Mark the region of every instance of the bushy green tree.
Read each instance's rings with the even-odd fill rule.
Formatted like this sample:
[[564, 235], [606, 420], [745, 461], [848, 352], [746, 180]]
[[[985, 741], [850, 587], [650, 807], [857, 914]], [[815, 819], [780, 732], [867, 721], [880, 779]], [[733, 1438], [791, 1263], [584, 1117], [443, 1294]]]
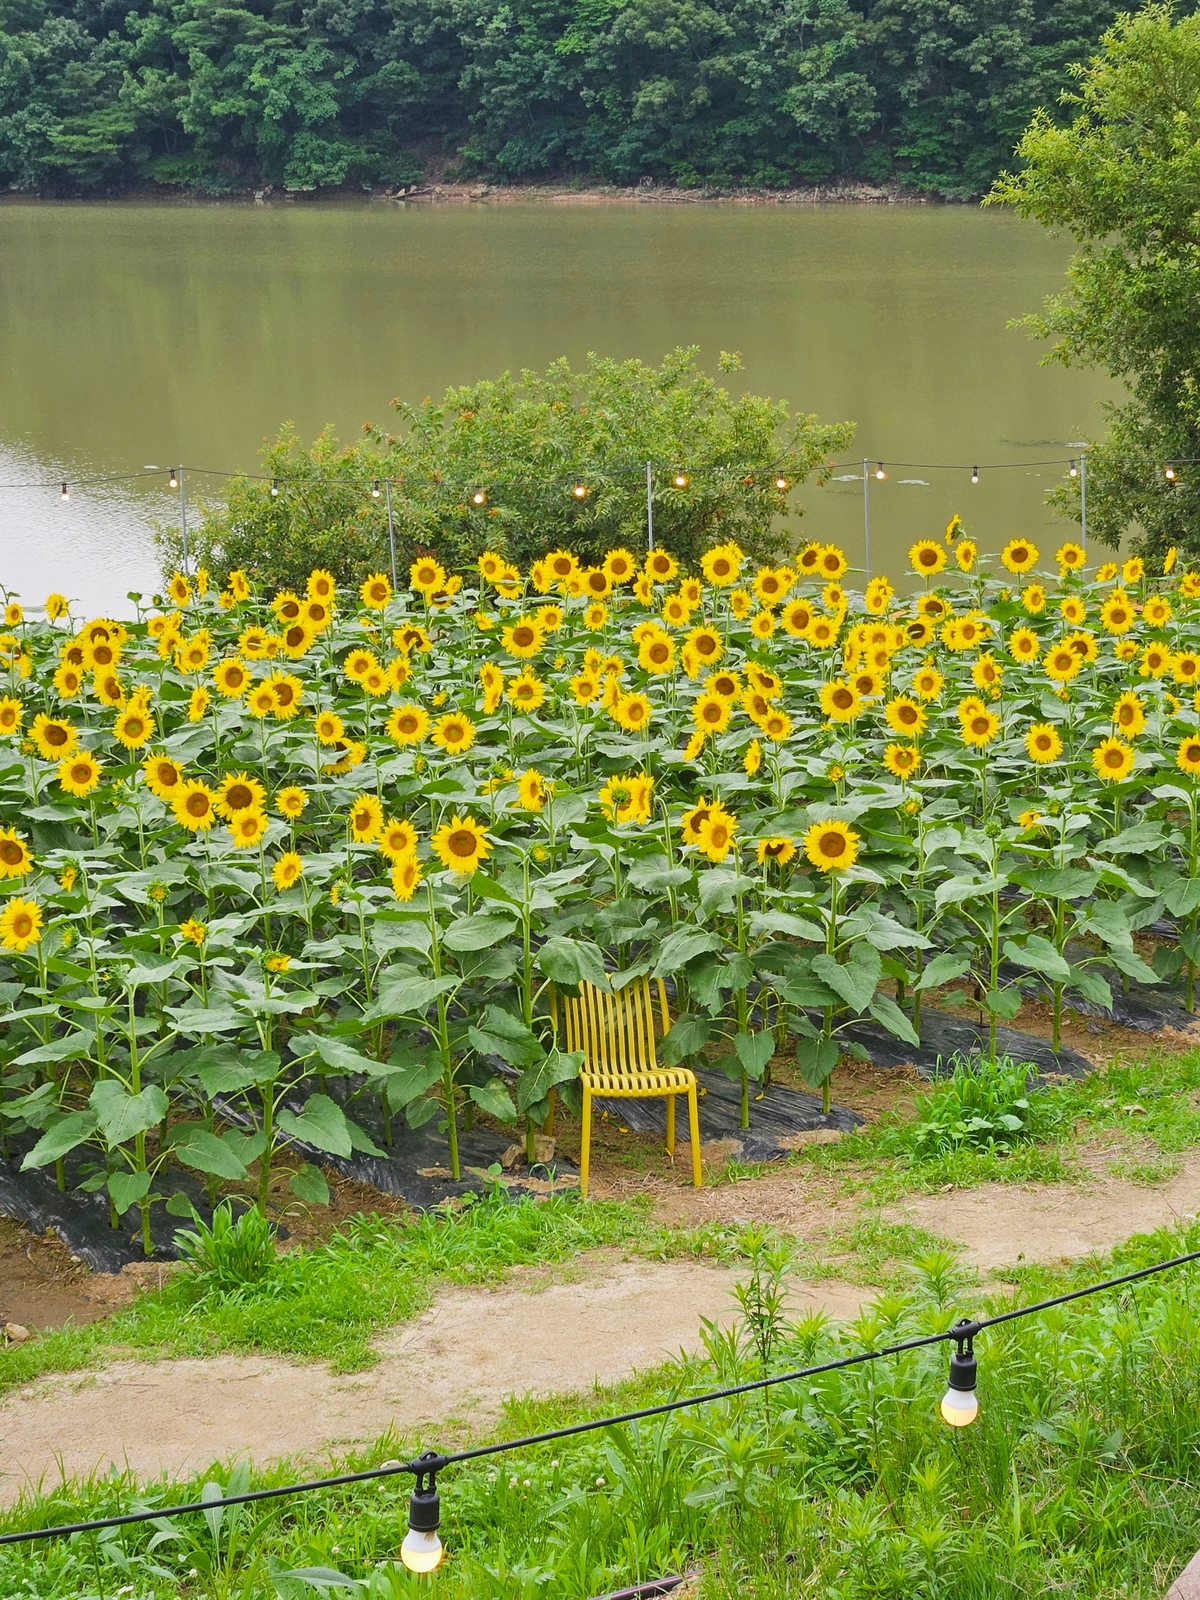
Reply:
[[[398, 568], [403, 572], [418, 553], [433, 550], [451, 567], [468, 566], [486, 549], [498, 550], [523, 567], [559, 544], [595, 563], [614, 545], [646, 548], [646, 462], [651, 461], [655, 541], [693, 569], [703, 549], [728, 537], [759, 558], [796, 542], [787, 521], [800, 513], [791, 491], [810, 476], [825, 477], [831, 457], [849, 444], [850, 424], [824, 425], [813, 415], [790, 414], [786, 403], [748, 394], [736, 398], [700, 369], [695, 348], [671, 351], [660, 366], [590, 356], [577, 373], [563, 357], [542, 374], [530, 370], [447, 390], [441, 401], [393, 402], [401, 426], [395, 435], [369, 426], [357, 443], [341, 448], [327, 429], [307, 448], [289, 425], [263, 452], [262, 477], [233, 479], [225, 504], [208, 508], [193, 545], [194, 556], [220, 577], [241, 566], [265, 584], [302, 585], [312, 566], [324, 566], [348, 584], [389, 565], [386, 495], [371, 490], [390, 480]], [[181, 557], [177, 535], [168, 535], [164, 557], [172, 571]], [[721, 355], [724, 370], [737, 370], [738, 356]]]
[[[1088, 455], [1088, 532], [1113, 547], [1131, 530], [1140, 553], [1160, 557], [1171, 544], [1200, 554], [1200, 120], [1200, 15], [1175, 20], [1169, 5], [1152, 5], [1136, 15], [1122, 16], [1104, 36], [1098, 57], [1074, 72], [1075, 88], [1063, 99], [1075, 112], [1068, 126], [1058, 126], [1047, 111], [1037, 113], [1018, 146], [1023, 169], [1000, 176], [990, 197], [1048, 226], [1068, 230], [1079, 246], [1069, 265], [1067, 292], [1049, 299], [1042, 314], [1026, 319], [1035, 334], [1055, 341], [1047, 360], [1101, 367], [1127, 384], [1128, 398], [1108, 408], [1109, 433]], [[1078, 485], [1055, 492], [1062, 508], [1079, 517]], [[1178, 462], [1173, 484], [1165, 468]]]

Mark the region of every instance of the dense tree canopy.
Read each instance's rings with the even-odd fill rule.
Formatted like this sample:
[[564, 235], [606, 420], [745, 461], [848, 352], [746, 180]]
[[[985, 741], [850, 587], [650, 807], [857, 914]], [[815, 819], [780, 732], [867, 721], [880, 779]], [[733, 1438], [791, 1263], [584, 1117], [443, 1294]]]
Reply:
[[[434, 551], [454, 570], [473, 564], [484, 550], [497, 551], [522, 567], [560, 544], [592, 563], [616, 545], [642, 551], [646, 543], [646, 464], [649, 460], [656, 540], [690, 568], [713, 542], [731, 538], [762, 559], [796, 542], [786, 520], [800, 512], [791, 492], [811, 475], [826, 477], [830, 458], [849, 444], [853, 427], [788, 412], [787, 404], [751, 394], [735, 397], [699, 368], [695, 349], [676, 349], [658, 366], [591, 356], [580, 373], [559, 359], [544, 374], [530, 371], [455, 388], [415, 406], [393, 401], [401, 426], [395, 436], [370, 427], [356, 443], [340, 448], [328, 430], [308, 449], [289, 427], [263, 451], [263, 477], [233, 479], [226, 502], [209, 510], [191, 553], [223, 581], [230, 568], [243, 568], [263, 584], [302, 588], [311, 567], [320, 564], [351, 585], [389, 564], [387, 494], [371, 492], [389, 480], [398, 566], [403, 572], [419, 553]], [[167, 573], [182, 559], [176, 535], [166, 538]], [[737, 371], [739, 357], [722, 354], [722, 369]]]
[[783, 185], [841, 175], [907, 181], [954, 197], [982, 192], [1006, 160], [1035, 106], [1054, 104], [1071, 63], [1085, 58], [1114, 14], [1110, 0], [934, 0], [838, 0], [228, 0], [0, 0], [0, 185], [73, 193], [153, 181], [213, 191], [260, 180], [293, 189], [413, 180], [422, 170], [418, 152], [457, 151], [461, 171], [507, 179], [586, 174], [623, 184], [648, 178], [678, 183]]
[[[1048, 360], [1100, 366], [1128, 384], [1129, 400], [1110, 408], [1109, 436], [1088, 455], [1089, 532], [1115, 547], [1130, 530], [1141, 553], [1160, 556], [1171, 544], [1200, 555], [1200, 151], [1200, 15], [1174, 21], [1169, 6], [1151, 6], [1135, 16], [1123, 16], [1105, 36], [1100, 56], [1075, 74], [1077, 87], [1066, 99], [1074, 114], [1069, 126], [1057, 126], [1045, 112], [1034, 118], [1019, 147], [1023, 170], [998, 180], [993, 197], [1050, 226], [1068, 229], [1080, 246], [1068, 269], [1068, 291], [1049, 300], [1043, 315], [1027, 319], [1034, 332], [1055, 341]], [[1058, 492], [1078, 512], [1078, 489]]]

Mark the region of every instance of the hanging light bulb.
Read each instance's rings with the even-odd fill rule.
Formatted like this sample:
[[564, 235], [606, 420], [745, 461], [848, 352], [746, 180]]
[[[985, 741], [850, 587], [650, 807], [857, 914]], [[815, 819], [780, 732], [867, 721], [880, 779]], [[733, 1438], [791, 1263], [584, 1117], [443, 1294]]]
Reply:
[[683, 489], [688, 487], [690, 481], [688, 475], [681, 471], [676, 471], [673, 475], [672, 481], [674, 486], [679, 489]]
[[576, 500], [581, 501], [587, 497], [589, 491], [587, 485], [581, 482], [577, 482], [572, 489], [572, 495]]
[[1167, 481], [1174, 483], [1176, 480], [1176, 471], [1173, 465], [1168, 464], [1165, 470], [1165, 474]]
[[886, 476], [885, 470], [882, 462], [878, 462], [875, 476], [878, 481], [883, 481]]
[[977, 1364], [973, 1349], [973, 1338], [980, 1326], [976, 1323], [963, 1319], [951, 1330], [957, 1342], [957, 1351], [951, 1356], [949, 1372], [949, 1385], [940, 1405], [940, 1412], [944, 1422], [953, 1427], [966, 1427], [974, 1421], [978, 1413], [978, 1403], [975, 1391], [977, 1376]]
[[1069, 475], [1073, 478], [1078, 477], [1078, 469], [1075, 461], [1073, 458], [1069, 464]]
[[977, 465], [972, 468], [971, 480], [972, 484], [978, 484], [979, 480], [979, 469]]
[[171, 468], [169, 478], [169, 487], [176, 490], [179, 486], [179, 481], [176, 469]]
[[378, 480], [373, 481], [371, 492], [372, 498], [379, 499], [382, 492]]
[[472, 494], [471, 499], [474, 506], [481, 506], [486, 504], [488, 498], [485, 490], [478, 488]]
[[279, 494], [279, 487], [277, 479], [273, 479], [270, 488], [270, 493], [273, 497], [277, 497]]
[[70, 497], [69, 494], [68, 484], [64, 481], [61, 488], [61, 494], [60, 498], [64, 502], [68, 501]]
[[440, 1501], [436, 1486], [436, 1466], [443, 1460], [433, 1452], [428, 1452], [416, 1462], [429, 1461], [431, 1465], [417, 1473], [416, 1487], [410, 1498], [409, 1515], [409, 1528], [400, 1547], [400, 1558], [406, 1568], [415, 1573], [433, 1572], [443, 1559], [443, 1547], [437, 1532], [440, 1522]]
[[781, 492], [786, 491], [790, 486], [789, 480], [781, 474], [776, 476], [775, 481], [775, 488]]

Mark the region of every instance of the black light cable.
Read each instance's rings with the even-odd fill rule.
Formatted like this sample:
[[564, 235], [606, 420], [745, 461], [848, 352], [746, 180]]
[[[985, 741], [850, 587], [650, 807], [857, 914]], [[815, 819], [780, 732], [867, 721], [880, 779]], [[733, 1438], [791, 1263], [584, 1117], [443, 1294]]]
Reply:
[[[128, 1513], [119, 1516], [0, 1535], [0, 1546], [96, 1531], [392, 1477], [406, 1472], [417, 1480], [410, 1502], [410, 1535], [420, 1535], [409, 1551], [416, 1559], [433, 1553], [429, 1534], [436, 1538], [440, 1515], [435, 1476], [449, 1466], [580, 1435], [852, 1367], [886, 1357], [949, 1342], [957, 1345], [950, 1364], [950, 1387], [941, 1404], [942, 1417], [956, 1427], [972, 1422], [979, 1409], [974, 1391], [977, 1370], [972, 1341], [980, 1332], [1200, 1260], [1198, 1250], [1107, 1280], [986, 1318], [960, 1321], [947, 1330], [805, 1368], [532, 1435], [445, 1454], [429, 1451], [414, 1460], [226, 1497]], [[948, 1403], [952, 1411], [972, 1414], [953, 1421], [945, 1415]]]

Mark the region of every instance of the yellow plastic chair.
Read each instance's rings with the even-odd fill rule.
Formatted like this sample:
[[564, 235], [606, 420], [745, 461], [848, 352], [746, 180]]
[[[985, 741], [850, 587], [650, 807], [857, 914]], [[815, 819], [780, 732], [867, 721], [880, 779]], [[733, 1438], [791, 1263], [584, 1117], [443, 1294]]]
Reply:
[[[590, 1158], [592, 1103], [594, 1095], [609, 1099], [666, 1098], [666, 1150], [672, 1155], [675, 1147], [675, 1098], [687, 1094], [694, 1186], [702, 1185], [698, 1116], [697, 1079], [688, 1068], [659, 1067], [656, 1054], [654, 1004], [650, 979], [642, 975], [611, 994], [581, 980], [579, 999], [551, 993], [556, 1025], [561, 1002], [565, 1026], [565, 1050], [583, 1052], [585, 1058], [579, 1074], [582, 1087], [583, 1111], [580, 1167], [582, 1196], [587, 1196]], [[671, 1025], [663, 980], [656, 979], [659, 1018], [664, 1036]]]

